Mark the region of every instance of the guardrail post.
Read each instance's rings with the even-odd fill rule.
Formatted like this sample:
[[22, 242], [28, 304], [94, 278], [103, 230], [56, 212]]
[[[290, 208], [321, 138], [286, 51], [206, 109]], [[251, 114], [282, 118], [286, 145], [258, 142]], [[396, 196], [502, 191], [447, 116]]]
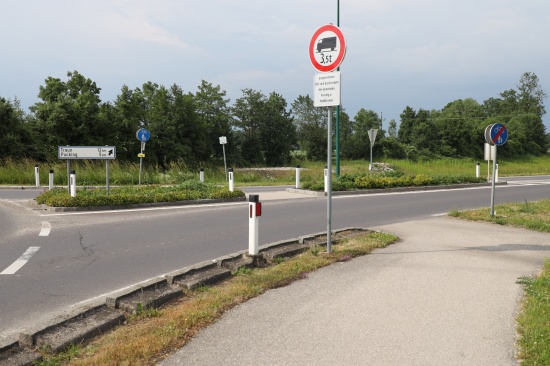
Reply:
[[254, 195], [250, 194], [249, 197], [249, 256], [256, 256], [259, 254], [258, 237], [259, 239], [258, 230], [258, 219], [261, 215], [261, 202], [259, 202], [259, 195]]
[[232, 192], [234, 191], [234, 179], [233, 168], [230, 168], [228, 173], [229, 175], [229, 191]]
[[200, 170], [200, 182], [203, 183], [204, 183], [204, 170], [202, 167]]
[[76, 197], [76, 175], [75, 170], [71, 170], [70, 175], [70, 193], [71, 197]]
[[300, 165], [297, 165], [296, 168], [296, 189], [299, 189], [301, 187], [300, 180], [301, 176], [300, 178]]
[[36, 187], [40, 187], [40, 183], [39, 166], [37, 165], [35, 165], [35, 183]]
[[54, 185], [54, 170], [50, 170], [49, 173], [49, 190], [52, 190]]

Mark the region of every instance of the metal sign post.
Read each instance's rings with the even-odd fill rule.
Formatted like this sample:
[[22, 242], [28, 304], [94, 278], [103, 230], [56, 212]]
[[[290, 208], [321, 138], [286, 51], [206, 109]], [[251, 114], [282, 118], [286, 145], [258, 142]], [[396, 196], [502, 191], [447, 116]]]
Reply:
[[228, 181], [228, 175], [226, 159], [225, 148], [225, 144], [227, 144], [227, 138], [226, 136], [223, 136], [219, 137], [220, 144], [222, 145], [224, 161], [224, 168], [226, 177], [226, 181]]
[[58, 146], [58, 159], [67, 159], [68, 190], [71, 194], [70, 185], [70, 177], [71, 167], [70, 160], [86, 160], [90, 159], [97, 160], [106, 160], [106, 189], [109, 194], [109, 160], [113, 160], [116, 159], [116, 146]]
[[139, 175], [138, 185], [141, 185], [142, 175], [143, 158], [146, 155], [142, 152], [145, 150], [145, 146], [146, 142], [150, 139], [150, 133], [147, 129], [143, 128], [140, 128], [136, 133], [136, 138], [141, 142], [141, 146], [140, 153], [138, 156], [140, 158], [140, 162]]
[[495, 191], [496, 181], [497, 157], [497, 146], [501, 146], [505, 144], [508, 138], [508, 132], [505, 126], [499, 123], [500, 124], [492, 124], [487, 126], [484, 133], [486, 142], [492, 146], [494, 146], [494, 150], [492, 155], [493, 163], [493, 175], [492, 180], [491, 199], [490, 216], [495, 217], [494, 206]]
[[370, 170], [371, 172], [373, 163], [372, 162], [372, 153], [373, 147], [376, 137], [378, 129], [369, 129], [368, 133], [370, 144], [370, 157], [369, 172]]
[[339, 28], [331, 24], [320, 27], [316, 30], [311, 39], [309, 45], [309, 57], [312, 64], [315, 69], [323, 74], [314, 75], [314, 107], [328, 107], [327, 160], [326, 189], [327, 199], [327, 253], [332, 252], [331, 233], [332, 205], [331, 203], [332, 191], [332, 112], [334, 107], [341, 105], [341, 75], [339, 71], [333, 72], [339, 67], [345, 56], [346, 48], [346, 42], [343, 34]]

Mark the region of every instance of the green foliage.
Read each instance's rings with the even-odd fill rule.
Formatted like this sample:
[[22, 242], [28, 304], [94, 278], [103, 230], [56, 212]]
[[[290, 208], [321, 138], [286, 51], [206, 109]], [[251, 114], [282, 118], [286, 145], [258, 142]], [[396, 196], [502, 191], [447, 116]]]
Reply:
[[[87, 146], [112, 145], [117, 147], [117, 159], [122, 162], [135, 161], [141, 145], [134, 136], [138, 128], [145, 127], [151, 131], [151, 139], [147, 144], [145, 163], [167, 170], [172, 163], [185, 161], [188, 166], [197, 167], [207, 162], [222, 165], [222, 150], [219, 144], [219, 136], [227, 136], [226, 157], [232, 166], [265, 165], [278, 166], [290, 163], [291, 157], [304, 162], [303, 154], [311, 161], [325, 161], [327, 154], [327, 129], [328, 117], [322, 108], [315, 108], [309, 95], [297, 97], [288, 110], [286, 100], [274, 91], [267, 97], [260, 91], [245, 88], [242, 95], [231, 107], [224, 90], [203, 80], [195, 93], [185, 92], [177, 83], [168, 87], [148, 81], [134, 90], [124, 85], [113, 103], [100, 101], [101, 87], [75, 70], [66, 74], [66, 80], [49, 76], [39, 90], [40, 101], [30, 107], [31, 114], [26, 115], [20, 108], [18, 100], [11, 101], [0, 97], [0, 159], [27, 158], [41, 162], [56, 161], [58, 145]], [[547, 152], [548, 140], [542, 118], [546, 112], [543, 102], [546, 96], [536, 75], [527, 71], [522, 75], [517, 88], [504, 91], [496, 98], [489, 98], [481, 104], [470, 98], [452, 101], [440, 110], [416, 110], [408, 106], [401, 112], [399, 130], [396, 121], [389, 121], [389, 138], [382, 129], [382, 118], [374, 111], [361, 108], [353, 119], [340, 107], [340, 157], [344, 159], [368, 159], [370, 154], [367, 130], [374, 128], [380, 129], [373, 150], [373, 158], [407, 159], [415, 162], [441, 157], [466, 157], [478, 159], [482, 157], [485, 127], [492, 123], [503, 123], [508, 127], [509, 141], [499, 149], [499, 157], [540, 156]], [[290, 152], [299, 148], [303, 153], [293, 157]], [[146, 183], [156, 183], [146, 177]]]
[[[431, 176], [424, 174], [410, 175], [406, 175], [400, 172], [386, 172], [379, 174], [347, 174], [335, 179], [332, 183], [332, 187], [333, 191], [397, 188], [402, 187], [408, 187], [431, 186], [485, 182], [484, 179], [469, 176], [455, 175], [441, 175]], [[324, 189], [324, 183], [316, 181], [313, 181], [302, 184], [305, 189], [321, 191]]]
[[518, 279], [518, 283], [524, 285], [525, 293], [525, 298], [523, 302], [522, 312], [517, 318], [519, 335], [518, 340], [520, 351], [518, 355], [524, 365], [550, 365], [550, 261], [546, 260], [545, 268], [542, 274], [538, 277], [534, 279], [525, 277]]
[[[81, 189], [77, 190], [76, 197], [71, 197], [65, 189], [54, 189], [43, 193], [36, 198], [37, 203], [55, 207], [90, 207], [113, 206], [123, 206], [133, 204], [163, 202], [170, 202], [187, 201], [203, 199], [223, 199], [245, 197], [244, 193], [238, 189], [231, 192], [226, 188], [221, 188], [215, 185], [206, 185], [199, 187], [197, 183], [187, 183], [177, 186], [166, 187], [160, 186], [139, 186], [112, 188], [108, 195], [105, 189]], [[189, 187], [194, 187], [199, 189], [192, 189]]]

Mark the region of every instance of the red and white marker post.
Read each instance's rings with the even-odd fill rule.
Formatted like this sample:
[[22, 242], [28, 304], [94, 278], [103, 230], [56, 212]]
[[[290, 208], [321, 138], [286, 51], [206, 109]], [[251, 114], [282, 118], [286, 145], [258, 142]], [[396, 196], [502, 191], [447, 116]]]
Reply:
[[258, 241], [259, 243], [258, 224], [258, 218], [260, 217], [262, 212], [261, 208], [262, 206], [260, 201], [259, 203], [259, 195], [249, 195], [249, 256], [257, 256], [259, 253], [259, 248]]

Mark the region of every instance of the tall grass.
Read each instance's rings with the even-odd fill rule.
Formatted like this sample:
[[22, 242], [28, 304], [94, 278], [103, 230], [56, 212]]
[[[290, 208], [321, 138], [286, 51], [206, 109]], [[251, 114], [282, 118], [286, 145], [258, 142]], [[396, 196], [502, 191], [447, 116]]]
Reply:
[[[16, 161], [8, 159], [0, 162], [0, 185], [35, 185], [34, 166], [39, 165], [41, 185], [48, 186], [48, 175], [50, 169], [54, 171], [54, 186], [67, 185], [67, 161], [60, 161], [52, 163], [37, 163], [31, 160]], [[480, 163], [481, 176], [485, 176], [487, 169], [487, 162], [468, 159], [441, 158], [427, 161], [417, 161], [387, 159], [379, 160], [408, 175], [414, 176], [420, 174], [432, 176], [459, 175], [475, 175], [477, 162]], [[187, 166], [184, 162], [172, 163], [165, 169], [157, 165], [150, 165], [145, 161], [143, 165], [142, 184], [178, 184], [186, 181], [199, 179], [199, 169]], [[234, 176], [236, 185], [293, 185], [295, 181], [295, 170], [272, 170], [240, 169], [236, 168]], [[499, 160], [499, 176], [538, 175], [550, 175], [550, 155], [509, 160]], [[76, 171], [78, 185], [106, 185], [106, 162], [98, 160], [71, 160], [71, 169]], [[136, 185], [139, 181], [139, 163], [113, 161], [109, 162], [109, 183], [113, 185]], [[307, 182], [321, 180], [326, 162], [315, 162], [301, 161], [301, 182]], [[342, 160], [340, 166], [341, 175], [367, 173], [369, 162], [365, 160]], [[210, 164], [204, 166], [205, 181], [220, 184], [226, 183], [225, 167]], [[335, 162], [333, 162], [333, 172], [335, 169]]]

